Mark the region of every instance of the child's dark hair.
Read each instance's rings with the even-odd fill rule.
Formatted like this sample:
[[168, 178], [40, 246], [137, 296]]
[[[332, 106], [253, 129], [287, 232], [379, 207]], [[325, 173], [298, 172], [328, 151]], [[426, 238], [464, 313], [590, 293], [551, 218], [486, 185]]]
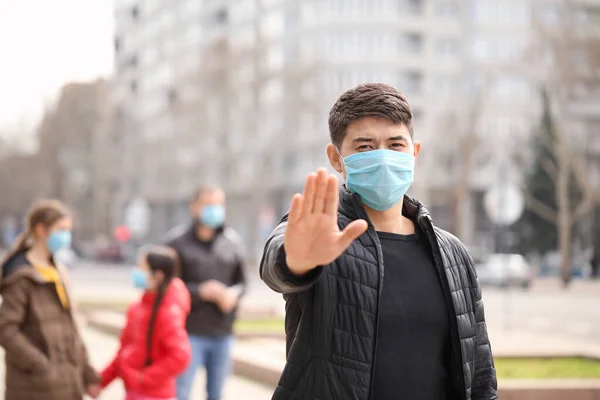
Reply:
[[153, 246], [144, 252], [144, 256], [152, 274], [160, 271], [164, 274], [164, 278], [160, 285], [156, 288], [157, 294], [151, 315], [147, 335], [147, 343], [146, 366], [151, 365], [151, 353], [154, 325], [162, 299], [168, 286], [173, 278], [179, 275], [179, 265], [177, 253], [172, 248], [161, 246]]

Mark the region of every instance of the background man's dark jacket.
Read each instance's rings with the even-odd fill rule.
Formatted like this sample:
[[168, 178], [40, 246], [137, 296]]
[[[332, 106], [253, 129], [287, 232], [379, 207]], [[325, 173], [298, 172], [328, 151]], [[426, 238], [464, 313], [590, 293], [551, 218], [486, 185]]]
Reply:
[[[383, 275], [383, 260], [381, 246], [373, 226], [357, 240], [333, 263], [316, 269], [299, 279], [292, 275], [285, 263], [284, 234], [287, 223], [287, 215], [267, 240], [260, 268], [261, 279], [272, 289], [283, 294], [286, 301], [286, 322], [287, 362], [273, 397], [274, 400], [326, 399], [331, 400], [372, 400], [372, 387], [378, 317], [378, 304]], [[404, 214], [416, 222], [427, 236], [442, 285], [450, 318], [453, 353], [450, 369], [454, 386], [465, 400], [494, 400], [498, 399], [496, 374], [486, 326], [480, 288], [475, 273], [473, 260], [463, 244], [454, 236], [433, 226], [429, 213], [421, 203], [406, 196], [404, 202]], [[337, 222], [342, 229], [355, 219], [368, 219], [358, 196], [341, 188]]]
[[218, 230], [214, 239], [211, 243], [203, 243], [196, 237], [196, 224], [192, 225], [183, 230], [177, 228], [166, 236], [166, 244], [176, 250], [181, 262], [181, 278], [186, 285], [190, 293], [192, 301], [191, 310], [187, 320], [187, 330], [190, 335], [220, 337], [231, 335], [233, 323], [236, 315], [235, 311], [228, 314], [222, 313], [215, 303], [205, 301], [199, 297], [199, 286], [204, 282], [214, 279], [230, 287], [239, 285], [243, 293], [245, 286], [244, 259], [242, 242], [238, 235], [230, 228], [223, 228]]

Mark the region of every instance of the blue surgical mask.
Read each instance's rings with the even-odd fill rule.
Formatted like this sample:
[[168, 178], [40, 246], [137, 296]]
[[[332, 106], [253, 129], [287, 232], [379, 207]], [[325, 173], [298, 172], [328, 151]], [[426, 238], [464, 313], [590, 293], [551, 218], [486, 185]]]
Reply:
[[72, 239], [72, 233], [67, 230], [61, 230], [59, 231], [55, 231], [51, 233], [46, 242], [48, 249], [51, 254], [54, 254], [60, 250], [67, 249], [71, 247]]
[[204, 225], [213, 229], [221, 227], [224, 223], [225, 219], [225, 207], [221, 205], [216, 204], [204, 207], [200, 215], [200, 222]]
[[407, 153], [385, 149], [380, 149], [352, 154], [343, 159], [346, 172], [346, 185], [349, 190], [359, 194], [363, 203], [373, 209], [381, 211], [389, 209], [402, 200], [413, 181], [415, 161], [414, 156]]
[[140, 289], [147, 289], [148, 287], [148, 277], [146, 273], [141, 270], [137, 268], [134, 268], [132, 272], [132, 281], [135, 288]]

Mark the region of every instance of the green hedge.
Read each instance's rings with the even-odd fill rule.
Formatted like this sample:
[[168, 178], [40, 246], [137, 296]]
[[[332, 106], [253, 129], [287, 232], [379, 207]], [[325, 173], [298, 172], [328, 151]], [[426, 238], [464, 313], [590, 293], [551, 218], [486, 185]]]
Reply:
[[497, 372], [498, 378], [515, 379], [550, 379], [554, 378], [559, 379], [600, 379], [600, 360], [589, 359], [578, 357], [567, 357], [563, 358], [552, 358], [548, 359], [538, 358], [495, 358]]

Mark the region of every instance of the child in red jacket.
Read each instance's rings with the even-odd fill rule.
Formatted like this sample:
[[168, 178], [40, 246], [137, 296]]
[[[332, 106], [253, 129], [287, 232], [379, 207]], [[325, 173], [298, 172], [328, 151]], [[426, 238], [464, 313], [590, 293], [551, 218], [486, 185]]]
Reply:
[[123, 380], [127, 394], [126, 400], [163, 400], [176, 398], [176, 377], [185, 370], [191, 358], [191, 349], [188, 336], [185, 329], [185, 322], [191, 306], [191, 301], [189, 293], [183, 282], [177, 276], [177, 255], [172, 249], [164, 247], [152, 247], [141, 255], [137, 267], [132, 274], [134, 286], [144, 289], [141, 299], [128, 308], [126, 325], [121, 333], [120, 347], [113, 360], [102, 373], [102, 387], [107, 387], [117, 376]]

